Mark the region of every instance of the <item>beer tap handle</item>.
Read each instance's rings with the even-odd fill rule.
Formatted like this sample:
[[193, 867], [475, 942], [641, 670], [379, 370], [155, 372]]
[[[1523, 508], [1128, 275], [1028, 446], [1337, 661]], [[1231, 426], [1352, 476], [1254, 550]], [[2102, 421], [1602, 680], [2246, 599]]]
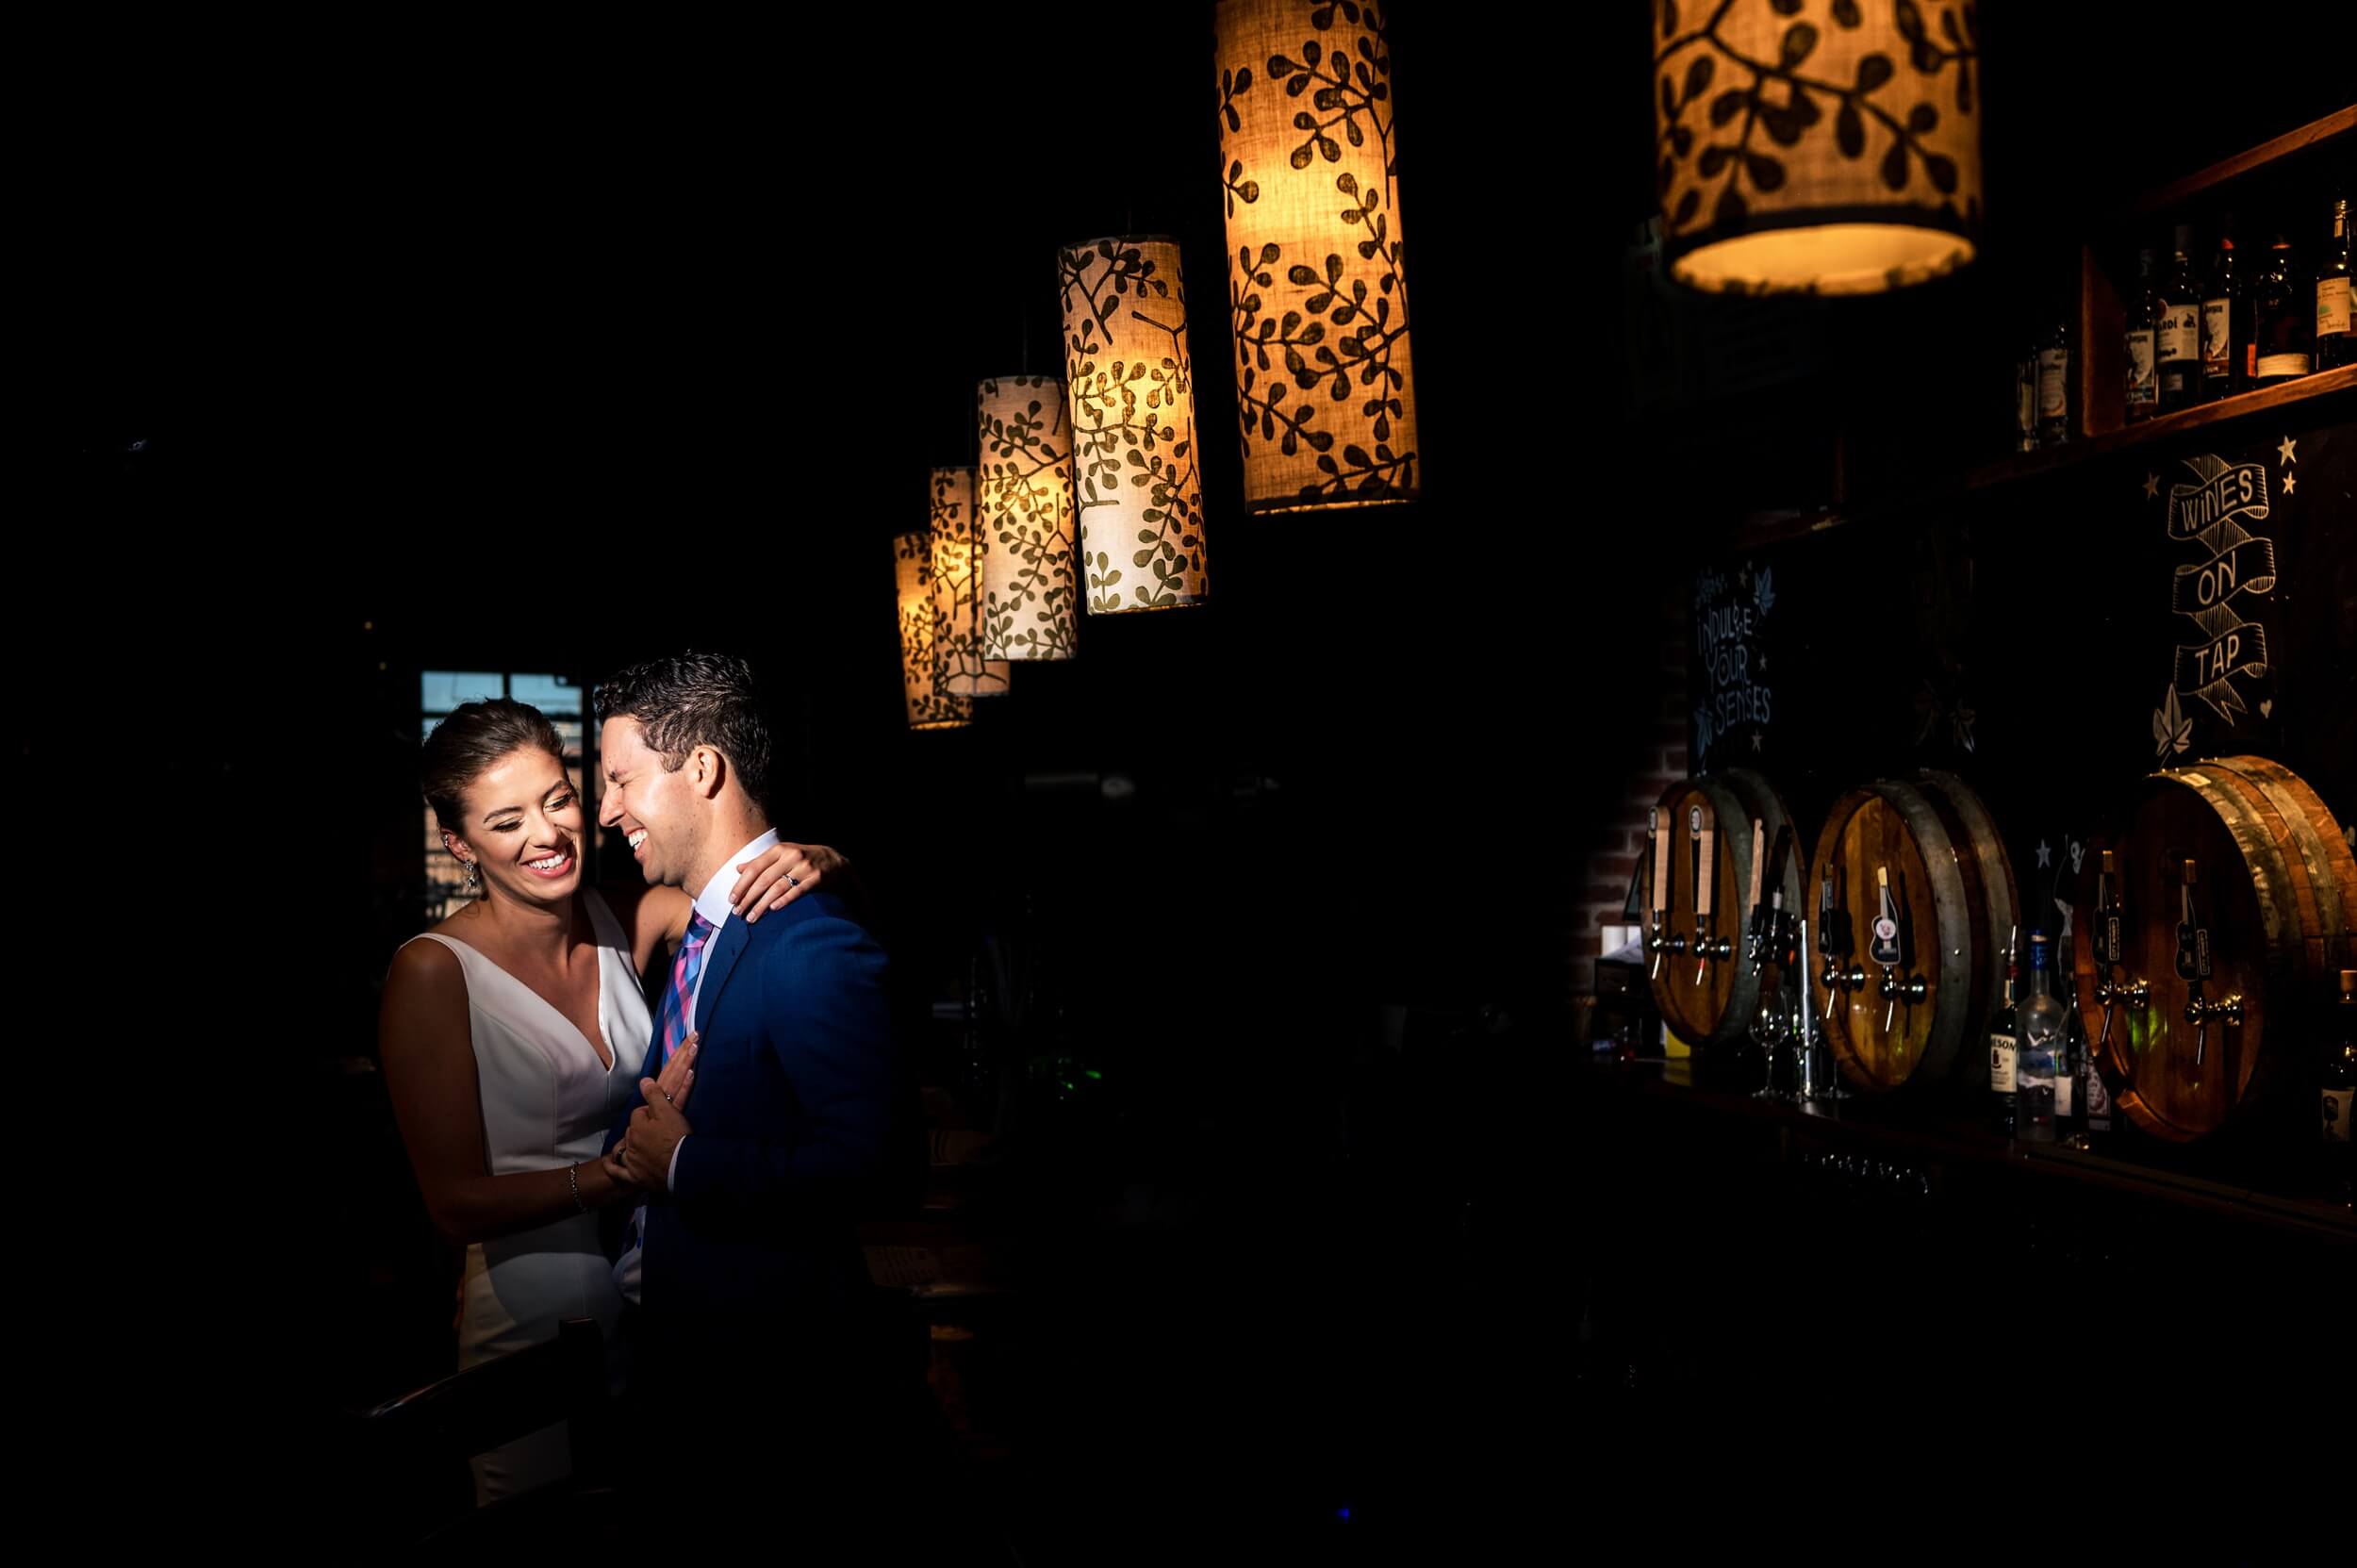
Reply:
[[1667, 937], [1665, 930], [1669, 904], [1670, 836], [1662, 825], [1660, 807], [1649, 808], [1649, 833], [1653, 845], [1653, 878], [1650, 902], [1652, 930], [1649, 943], [1655, 954], [1651, 974], [1656, 978], [1659, 976]]
[[1898, 908], [1891, 890], [1887, 866], [1877, 867], [1877, 913], [1873, 924], [1870, 955], [1884, 971], [1883, 992], [1888, 999], [1883, 1027], [1886, 1033], [1891, 1029], [1899, 992], [1892, 982], [1892, 971], [1904, 966]]
[[2118, 959], [2119, 916], [2112, 901], [2116, 859], [2114, 850], [2102, 850], [2096, 898], [2097, 929], [2095, 942], [2099, 978], [2097, 995], [2102, 1003], [2102, 1023], [2096, 1048], [2107, 1048], [2114, 1010], [2113, 972]]
[[2207, 1010], [2203, 1007], [2202, 982], [2208, 972], [2209, 933], [2198, 923], [2195, 888], [2198, 883], [2198, 862], [2190, 858], [2184, 861], [2181, 886], [2181, 913], [2175, 966], [2177, 974], [2188, 983], [2187, 1019], [2196, 1025], [2197, 1068], [2205, 1063]]
[[1752, 822], [1751, 867], [1747, 907], [1755, 919], [1762, 907], [1766, 844], [1763, 819], [1754, 818]]
[[1642, 922], [1646, 914], [1644, 879], [1646, 867], [1644, 855], [1633, 857], [1630, 880], [1624, 900], [1623, 913], [1624, 924], [1638, 925]]
[[1695, 893], [1695, 910], [1698, 960], [1694, 984], [1699, 987], [1703, 982], [1710, 954], [1707, 933], [1713, 927], [1712, 916], [1714, 900], [1716, 828], [1700, 826], [1699, 811], [1696, 807], [1695, 827], [1698, 853]]

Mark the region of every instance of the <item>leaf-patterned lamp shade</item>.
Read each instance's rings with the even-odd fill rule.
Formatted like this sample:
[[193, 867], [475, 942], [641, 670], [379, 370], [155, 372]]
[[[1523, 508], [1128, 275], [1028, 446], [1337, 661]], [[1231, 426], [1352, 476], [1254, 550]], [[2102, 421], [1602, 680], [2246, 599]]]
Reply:
[[1163, 237], [1119, 237], [1093, 240], [1059, 251], [1059, 265], [1081, 552], [1091, 615], [1190, 606], [1206, 602], [1208, 583], [1184, 289], [1178, 241]]
[[1222, 0], [1217, 8], [1221, 151], [1246, 509], [1264, 513], [1393, 503], [1416, 497], [1418, 448], [1396, 172], [1395, 110], [1383, 7], [1360, 0]]
[[939, 690], [934, 652], [934, 601], [929, 538], [925, 533], [912, 532], [895, 537], [898, 620], [907, 720], [913, 730], [945, 729], [971, 723], [971, 703]]
[[935, 655], [942, 691], [959, 699], [1005, 695], [1011, 684], [1011, 664], [1004, 659], [985, 659], [982, 649], [981, 569], [990, 544], [980, 526], [975, 500], [975, 469], [963, 467], [931, 470], [930, 536], [935, 612]]
[[1953, 272], [1972, 259], [1982, 212], [1976, 6], [1905, 0], [1656, 0], [1654, 63], [1657, 174], [1672, 275], [1701, 290], [1743, 293], [1866, 294], [1921, 283]]
[[982, 559], [982, 653], [987, 659], [1063, 660], [1076, 655], [1079, 609], [1071, 430], [1066, 388], [1059, 379], [1017, 376], [981, 381], [977, 391], [980, 454], [978, 498], [981, 527], [989, 548]]

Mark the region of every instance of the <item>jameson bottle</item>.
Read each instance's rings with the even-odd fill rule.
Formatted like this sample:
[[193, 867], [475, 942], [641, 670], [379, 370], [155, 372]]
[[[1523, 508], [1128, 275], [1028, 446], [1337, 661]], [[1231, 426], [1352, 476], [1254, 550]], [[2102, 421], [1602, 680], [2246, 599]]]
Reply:
[[2312, 292], [2302, 288], [2288, 239], [2279, 231], [2273, 239], [2266, 270], [2253, 281], [2252, 293], [2253, 341], [2250, 360], [2252, 385], [2261, 388], [2286, 383], [2311, 373], [2314, 315]]
[[2344, 196], [2332, 203], [2330, 236], [2316, 277], [2315, 369], [2322, 371], [2357, 363], [2357, 333], [2352, 330], [2351, 297], [2351, 246], [2348, 200]]
[[2204, 401], [2214, 401], [2247, 389], [2248, 381], [2243, 359], [2250, 337], [2248, 308], [2234, 267], [2234, 245], [2229, 230], [2233, 220], [2229, 216], [2221, 231], [2203, 290], [2201, 331], [2201, 395]]
[[2151, 420], [2160, 412], [2158, 369], [2158, 326], [2160, 305], [2154, 289], [2155, 253], [2147, 248], [2138, 253], [2138, 281], [2125, 303], [2125, 417], [2129, 424]]
[[2037, 413], [2040, 446], [2061, 445], [2070, 438], [2069, 386], [2071, 378], [2072, 341], [2068, 317], [2057, 314], [2052, 326], [2041, 336], [2037, 352]]
[[2019, 973], [2010, 934], [2004, 964], [2003, 1002], [1992, 1020], [1988, 1041], [1989, 1084], [1995, 1106], [1998, 1130], [2009, 1138], [2016, 1132], [2018, 1077], [2018, 1046], [2016, 995]]
[[2339, 971], [2339, 999], [2322, 1069], [2322, 1146], [2325, 1166], [2325, 1191], [2346, 1207], [2352, 1204], [2352, 1180], [2357, 1178], [2357, 1129], [2352, 1129], [2351, 1118], [2357, 1112], [2357, 970]]
[[2030, 936], [2031, 966], [2028, 991], [2017, 1006], [2017, 1138], [2031, 1142], [2051, 1142], [2056, 1140], [2057, 1080], [2067, 1045], [2064, 1008], [2052, 990], [2051, 940], [2042, 930], [2034, 930]]
[[2169, 265], [2157, 286], [2157, 317], [2159, 406], [2164, 415], [2192, 406], [2200, 400], [2200, 292], [2194, 276], [2191, 256], [2192, 231], [2189, 223], [2175, 226]]

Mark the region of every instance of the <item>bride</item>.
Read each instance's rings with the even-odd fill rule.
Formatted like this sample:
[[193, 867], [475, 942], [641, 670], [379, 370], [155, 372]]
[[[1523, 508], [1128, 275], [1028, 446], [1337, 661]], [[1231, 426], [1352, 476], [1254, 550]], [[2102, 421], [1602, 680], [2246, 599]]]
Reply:
[[[583, 885], [580, 858], [589, 828], [554, 725], [536, 707], [498, 698], [462, 704], [424, 742], [420, 777], [448, 849], [485, 895], [401, 948], [390, 966], [380, 1010], [380, 1059], [394, 1114], [429, 1213], [440, 1232], [466, 1249], [459, 1323], [460, 1369], [552, 1338], [564, 1318], [592, 1316], [606, 1333], [610, 1379], [619, 1382], [613, 1347], [622, 1302], [601, 1242], [597, 1211], [640, 1197], [621, 1164], [600, 1156], [606, 1131], [635, 1094], [651, 1031], [639, 977], [667, 961], [686, 930], [692, 900], [679, 888], [633, 883], [603, 893]], [[848, 869], [830, 848], [782, 844], [741, 865], [730, 901], [749, 923]], [[571, 1467], [565, 1428], [560, 1423], [474, 1460], [479, 1505], [562, 1477]], [[662, 1070], [661, 1088], [682, 1102], [693, 1085], [694, 1039]]]

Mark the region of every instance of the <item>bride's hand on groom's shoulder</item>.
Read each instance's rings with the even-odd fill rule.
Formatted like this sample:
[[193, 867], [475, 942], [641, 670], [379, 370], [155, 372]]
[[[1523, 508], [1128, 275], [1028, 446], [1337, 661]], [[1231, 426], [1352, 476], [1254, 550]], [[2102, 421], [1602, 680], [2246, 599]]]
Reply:
[[737, 866], [739, 875], [729, 897], [733, 910], [749, 923], [756, 923], [764, 913], [780, 908], [832, 879], [840, 882], [848, 869], [848, 859], [828, 846], [782, 843]]

